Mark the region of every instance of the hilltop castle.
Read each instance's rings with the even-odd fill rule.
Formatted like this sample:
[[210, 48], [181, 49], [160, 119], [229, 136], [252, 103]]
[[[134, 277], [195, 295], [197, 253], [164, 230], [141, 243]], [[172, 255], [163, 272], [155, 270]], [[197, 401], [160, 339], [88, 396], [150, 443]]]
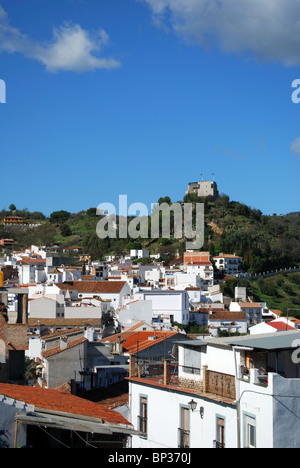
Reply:
[[190, 182], [188, 185], [188, 189], [186, 192], [186, 194], [196, 193], [198, 197], [202, 197], [211, 196], [215, 199], [218, 197], [218, 193], [217, 184], [213, 181], [207, 181], [203, 180], [199, 182]]

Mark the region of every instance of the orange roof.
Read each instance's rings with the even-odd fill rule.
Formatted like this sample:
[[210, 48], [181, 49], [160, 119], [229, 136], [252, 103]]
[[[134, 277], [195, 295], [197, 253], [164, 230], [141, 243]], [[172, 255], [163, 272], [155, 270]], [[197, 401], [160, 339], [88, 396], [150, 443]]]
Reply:
[[[119, 339], [125, 352], [130, 354], [134, 354], [140, 351], [152, 346], [178, 334], [178, 331], [169, 332], [155, 331], [132, 331], [132, 328], [126, 331], [101, 340], [102, 342], [106, 342], [117, 343]], [[156, 332], [156, 339], [153, 338]]]
[[44, 259], [36, 258], [32, 258], [24, 256], [21, 260], [17, 261], [17, 264], [23, 264], [21, 263], [28, 264], [46, 264], [46, 260]]
[[[146, 349], [159, 343], [163, 342], [163, 341], [176, 335], [178, 335], [178, 332], [156, 332], [156, 339], [148, 339], [155, 336], [153, 332], [149, 332], [141, 331], [143, 332], [138, 332], [134, 333], [139, 337], [129, 337], [132, 338], [126, 341], [126, 347], [128, 346], [127, 352], [130, 354], [134, 354], [138, 352]], [[148, 336], [144, 335], [148, 333]]]
[[73, 281], [68, 283], [62, 284], [55, 284], [58, 288], [63, 289], [70, 289], [76, 290], [80, 293], [88, 293], [109, 294], [107, 293], [115, 294], [120, 293], [127, 281], [93, 281], [89, 280], [87, 281]]
[[228, 258], [243, 259], [243, 257], [237, 256], [233, 254], [224, 254], [216, 256], [212, 257], [214, 258]]
[[23, 386], [0, 383], [0, 394], [7, 396], [7, 397], [33, 405], [37, 408], [49, 409], [49, 410], [91, 417], [98, 418], [106, 422], [114, 424], [131, 425], [122, 415], [112, 410], [105, 408], [103, 408], [101, 404], [91, 402], [82, 398], [72, 395], [64, 393], [54, 389], [48, 389], [36, 387]]
[[281, 316], [282, 315], [282, 311], [278, 309], [274, 309], [270, 310], [271, 313], [275, 313], [277, 315]]
[[221, 311], [214, 312], [212, 315], [209, 315], [209, 321], [218, 320], [243, 320], [247, 320], [247, 318], [246, 313], [242, 312], [230, 312], [221, 310]]
[[294, 323], [300, 324], [300, 320], [297, 318], [293, 317], [289, 317], [288, 320]]
[[295, 328], [291, 326], [286, 323], [282, 322], [268, 322], [267, 324], [278, 330], [295, 330]]

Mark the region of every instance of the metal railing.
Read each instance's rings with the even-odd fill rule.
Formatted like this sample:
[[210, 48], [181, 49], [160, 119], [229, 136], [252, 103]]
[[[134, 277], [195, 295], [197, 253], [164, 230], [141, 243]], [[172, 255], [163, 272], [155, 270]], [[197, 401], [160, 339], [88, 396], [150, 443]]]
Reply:
[[140, 416], [138, 416], [138, 430], [143, 433], [143, 436], [146, 437], [147, 435], [148, 426], [148, 422], [147, 418]]
[[214, 440], [214, 448], [219, 448], [223, 449], [222, 448], [224, 449], [225, 447], [225, 443], [220, 442], [216, 440]]
[[180, 428], [178, 428], [178, 448], [189, 448], [190, 444], [190, 432], [191, 431]]

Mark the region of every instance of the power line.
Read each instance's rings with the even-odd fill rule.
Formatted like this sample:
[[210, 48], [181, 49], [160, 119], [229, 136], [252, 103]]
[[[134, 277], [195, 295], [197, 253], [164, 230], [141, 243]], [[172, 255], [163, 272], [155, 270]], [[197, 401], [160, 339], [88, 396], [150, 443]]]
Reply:
[[55, 441], [59, 442], [59, 443], [67, 448], [71, 448], [55, 437], [50, 433], [43, 428], [42, 426], [38, 425], [38, 427], [48, 435], [54, 439]]

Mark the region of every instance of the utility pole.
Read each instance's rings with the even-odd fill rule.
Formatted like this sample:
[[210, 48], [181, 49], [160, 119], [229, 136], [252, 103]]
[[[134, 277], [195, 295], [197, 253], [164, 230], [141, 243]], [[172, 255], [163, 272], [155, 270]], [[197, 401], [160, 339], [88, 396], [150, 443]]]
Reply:
[[286, 327], [286, 331], [288, 326], [289, 312], [292, 311], [300, 311], [300, 308], [293, 308], [287, 307], [287, 314]]

